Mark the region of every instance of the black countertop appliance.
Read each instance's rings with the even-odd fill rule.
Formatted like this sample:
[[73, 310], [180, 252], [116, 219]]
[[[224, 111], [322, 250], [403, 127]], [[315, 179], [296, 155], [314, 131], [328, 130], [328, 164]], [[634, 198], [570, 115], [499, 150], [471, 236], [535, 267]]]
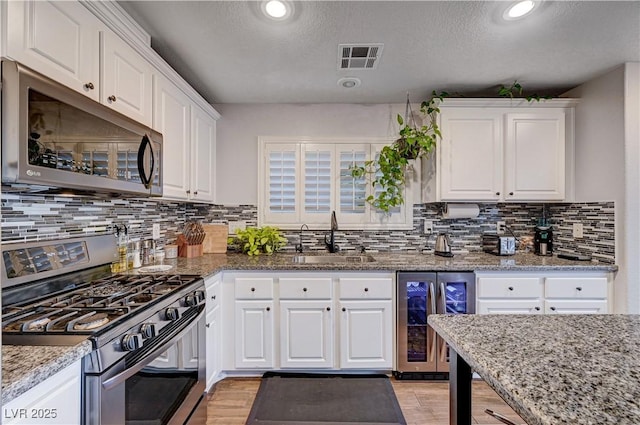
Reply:
[[535, 254], [543, 256], [551, 256], [553, 251], [553, 231], [552, 227], [548, 222], [546, 218], [540, 218], [535, 228], [534, 241], [534, 250]]

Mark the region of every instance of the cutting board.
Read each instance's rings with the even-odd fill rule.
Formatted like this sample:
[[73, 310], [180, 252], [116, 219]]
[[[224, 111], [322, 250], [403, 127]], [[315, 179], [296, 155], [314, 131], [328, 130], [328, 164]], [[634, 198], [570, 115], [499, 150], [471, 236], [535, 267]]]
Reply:
[[203, 253], [226, 253], [227, 249], [228, 228], [228, 224], [203, 224], [202, 227], [206, 234], [203, 244]]

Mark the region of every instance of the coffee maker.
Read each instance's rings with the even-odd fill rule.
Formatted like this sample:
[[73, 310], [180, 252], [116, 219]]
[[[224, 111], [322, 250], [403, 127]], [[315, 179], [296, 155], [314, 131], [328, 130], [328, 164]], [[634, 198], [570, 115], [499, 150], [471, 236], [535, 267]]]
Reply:
[[548, 256], [552, 255], [553, 247], [553, 237], [552, 226], [549, 225], [546, 218], [540, 218], [535, 228], [534, 241], [534, 250], [535, 254], [543, 256]]

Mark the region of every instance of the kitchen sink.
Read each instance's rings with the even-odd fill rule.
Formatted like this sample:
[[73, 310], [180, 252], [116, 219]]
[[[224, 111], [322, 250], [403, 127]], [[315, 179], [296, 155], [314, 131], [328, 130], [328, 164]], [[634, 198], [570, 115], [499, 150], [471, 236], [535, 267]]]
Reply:
[[333, 264], [356, 263], [364, 263], [375, 262], [374, 258], [368, 255], [297, 255], [292, 258], [293, 263], [304, 264]]

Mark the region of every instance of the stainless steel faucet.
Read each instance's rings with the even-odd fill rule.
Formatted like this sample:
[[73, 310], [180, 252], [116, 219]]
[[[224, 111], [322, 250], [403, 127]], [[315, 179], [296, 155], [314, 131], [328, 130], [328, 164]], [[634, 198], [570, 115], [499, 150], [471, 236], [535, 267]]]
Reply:
[[335, 242], [335, 238], [334, 231], [338, 230], [338, 226], [335, 211], [332, 211], [331, 216], [331, 229], [329, 239], [327, 239], [327, 235], [325, 235], [325, 245], [327, 249], [331, 253], [335, 253], [339, 251], [339, 246]]

